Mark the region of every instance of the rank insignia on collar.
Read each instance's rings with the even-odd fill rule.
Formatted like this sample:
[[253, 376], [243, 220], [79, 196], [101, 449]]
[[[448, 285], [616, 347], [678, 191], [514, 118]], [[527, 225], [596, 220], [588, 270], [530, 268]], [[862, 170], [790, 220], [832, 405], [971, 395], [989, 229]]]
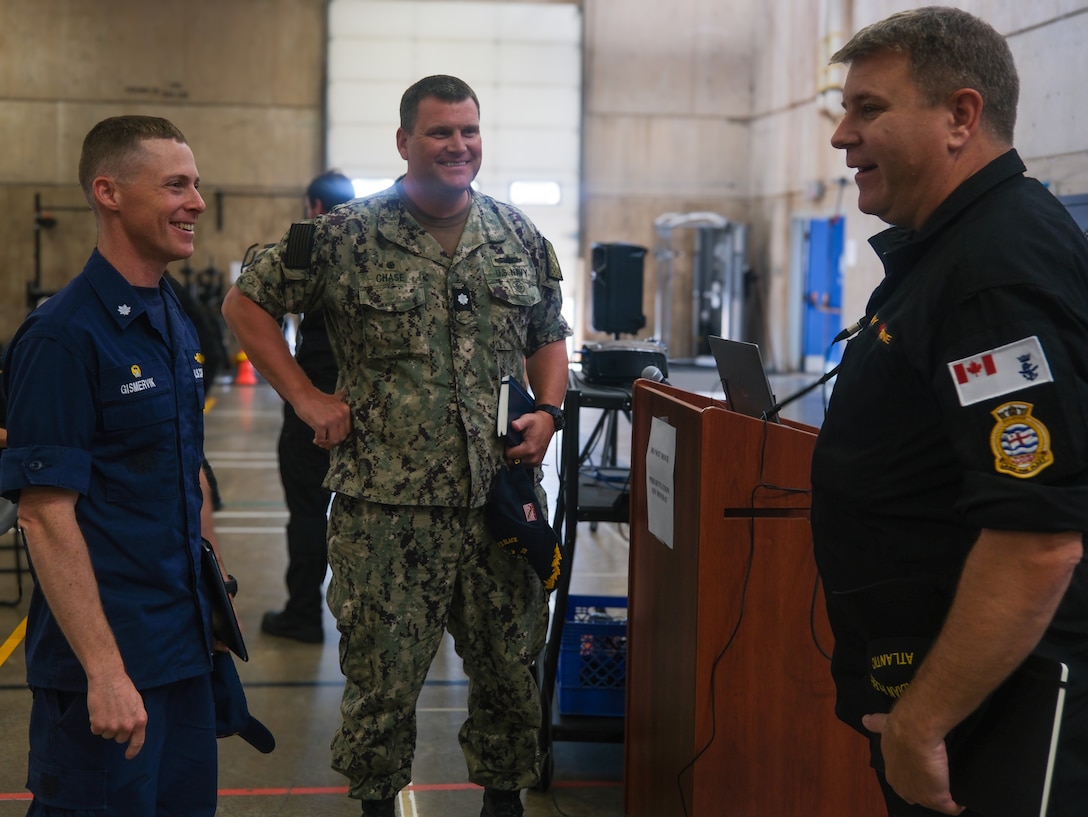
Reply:
[[472, 309], [472, 299], [471, 295], [467, 289], [463, 284], [453, 284], [453, 304], [455, 311], [468, 311]]
[[997, 422], [990, 436], [990, 445], [995, 458], [995, 471], [1019, 478], [1032, 478], [1053, 463], [1053, 455], [1050, 449], [1049, 431], [1044, 424], [1032, 416], [1034, 404], [1022, 402], [1006, 402], [991, 412]]
[[118, 314], [122, 316], [128, 316], [131, 312], [131, 307], [126, 304], [118, 305], [117, 310]]

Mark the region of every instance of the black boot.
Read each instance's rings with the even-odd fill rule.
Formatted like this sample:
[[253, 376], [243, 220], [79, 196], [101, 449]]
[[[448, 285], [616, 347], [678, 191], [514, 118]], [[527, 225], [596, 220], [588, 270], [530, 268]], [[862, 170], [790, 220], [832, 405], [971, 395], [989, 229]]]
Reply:
[[520, 790], [508, 791], [503, 791], [485, 787], [483, 799], [483, 807], [480, 817], [523, 817], [524, 811], [521, 800]]
[[263, 632], [277, 637], [286, 638], [309, 644], [319, 644], [323, 642], [323, 630], [320, 623], [315, 624], [292, 619], [288, 612], [268, 611], [263, 616], [261, 626]]
[[362, 817], [395, 817], [395, 797], [381, 800], [362, 800]]
[[289, 562], [286, 574], [288, 598], [284, 611], [269, 611], [263, 616], [261, 628], [264, 633], [310, 644], [323, 643], [322, 606], [321, 586], [325, 576], [327, 564], [325, 517], [301, 517], [293, 514], [286, 528], [287, 534]]

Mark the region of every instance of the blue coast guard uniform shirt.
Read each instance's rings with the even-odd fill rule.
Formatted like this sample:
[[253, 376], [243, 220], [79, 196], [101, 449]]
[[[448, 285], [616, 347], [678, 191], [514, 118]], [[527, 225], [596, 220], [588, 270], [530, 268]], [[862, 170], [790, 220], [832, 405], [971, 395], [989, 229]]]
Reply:
[[[203, 447], [203, 368], [196, 334], [169, 285], [160, 284], [166, 323], [146, 309], [142, 296], [95, 249], [81, 274], [26, 319], [5, 354], [3, 383], [8, 399], [9, 446], [0, 462], [0, 492], [17, 502], [21, 488], [46, 485], [77, 491], [76, 517], [89, 549], [105, 612], [119, 645], [129, 675], [138, 688], [148, 688], [210, 672], [212, 640], [208, 602], [201, 579], [199, 511], [203, 500], [198, 479]], [[85, 691], [86, 675], [56, 622], [42, 593], [36, 587], [31, 598], [26, 641], [28, 683], [32, 686]]]

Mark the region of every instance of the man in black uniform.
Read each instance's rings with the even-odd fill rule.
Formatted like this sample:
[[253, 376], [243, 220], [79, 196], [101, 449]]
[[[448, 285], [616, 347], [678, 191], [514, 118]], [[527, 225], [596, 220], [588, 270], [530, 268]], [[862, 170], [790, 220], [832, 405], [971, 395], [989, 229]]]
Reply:
[[860, 209], [894, 226], [870, 240], [885, 266], [885, 279], [872, 294], [861, 332], [848, 346], [813, 461], [813, 536], [835, 639], [833, 663], [839, 717], [872, 740], [874, 762], [892, 816], [961, 813], [950, 790], [948, 753], [956, 750], [954, 730], [1032, 653], [1065, 662], [1071, 675], [1048, 814], [1055, 817], [1083, 814], [1088, 805], [1088, 583], [1081, 534], [1088, 529], [1088, 243], [1060, 204], [1038, 182], [1024, 177], [1025, 167], [1011, 145], [1019, 88], [1009, 46], [990, 26], [961, 10], [933, 7], [903, 12], [862, 30], [831, 59], [850, 65], [844, 89], [845, 116], [831, 140], [856, 172]]
[[[286, 532], [289, 563], [286, 573], [288, 600], [283, 611], [267, 611], [261, 620], [264, 633], [308, 643], [321, 643], [323, 639], [321, 587], [327, 571], [327, 514], [331, 493], [322, 485], [329, 466], [329, 452], [313, 444], [313, 430], [297, 416], [290, 403], [284, 402], [284, 423], [278, 443], [279, 470], [289, 514]], [[298, 328], [295, 358], [316, 387], [328, 393], [336, 391], [337, 370], [326, 328], [324, 314], [320, 311], [304, 314]], [[335, 171], [328, 171], [314, 178], [306, 192], [306, 218], [313, 218], [354, 197], [353, 185], [347, 177]]]

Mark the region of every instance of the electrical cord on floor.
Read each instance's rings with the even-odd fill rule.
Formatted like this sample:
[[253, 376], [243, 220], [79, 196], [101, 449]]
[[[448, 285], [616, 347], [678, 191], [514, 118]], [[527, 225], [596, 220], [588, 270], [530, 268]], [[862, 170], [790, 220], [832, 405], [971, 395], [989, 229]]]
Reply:
[[551, 795], [554, 813], [560, 817], [572, 817], [560, 807], [556, 798], [555, 788], [552, 786]]

